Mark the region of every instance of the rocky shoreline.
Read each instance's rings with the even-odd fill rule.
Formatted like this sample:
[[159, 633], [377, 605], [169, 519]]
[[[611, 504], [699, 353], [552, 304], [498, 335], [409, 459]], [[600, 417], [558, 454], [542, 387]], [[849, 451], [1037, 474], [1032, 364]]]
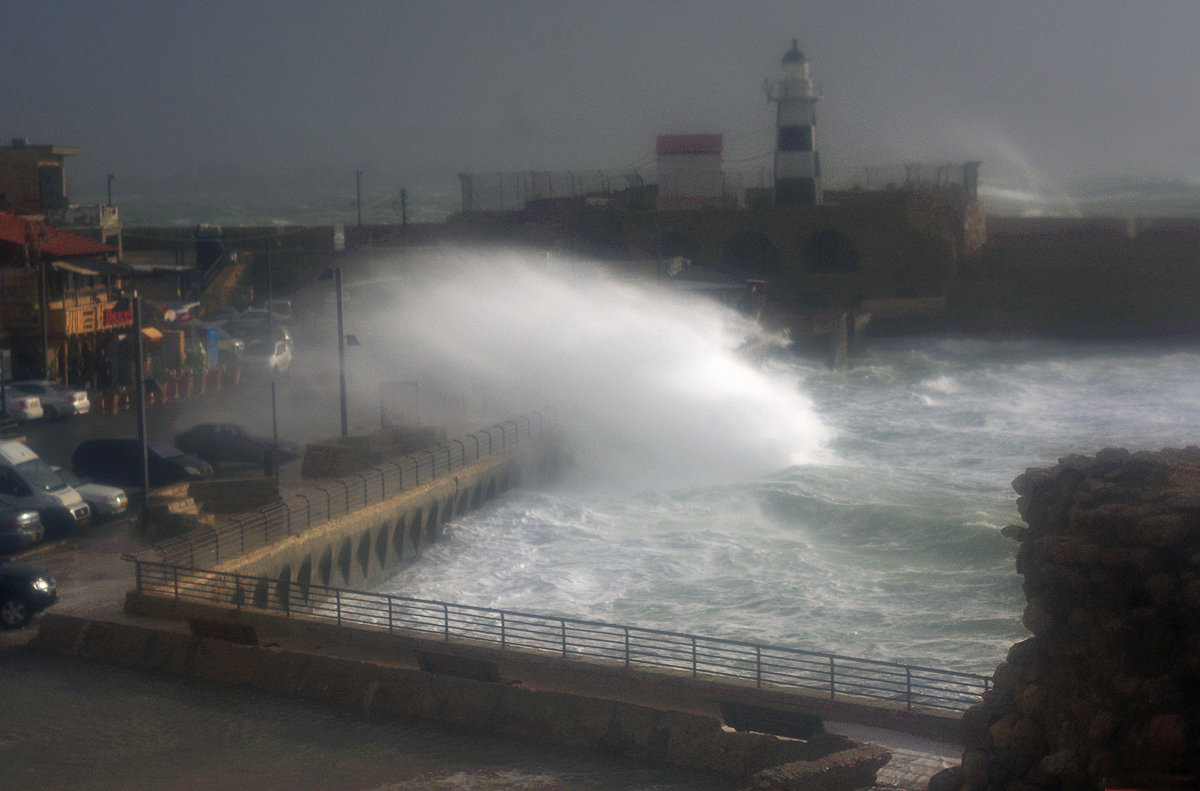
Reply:
[[1020, 513], [1027, 525], [1006, 527], [1006, 533], [1021, 542], [1016, 561], [1028, 600], [1023, 622], [1034, 636], [1013, 646], [994, 674], [994, 688], [963, 717], [963, 763], [934, 777], [930, 791], [992, 791], [1077, 790], [1120, 787], [1165, 788], [1192, 783], [1200, 770], [1200, 536], [1200, 447], [1152, 452], [1106, 449], [1093, 457], [1067, 456], [1051, 469], [1029, 469], [1014, 481]]

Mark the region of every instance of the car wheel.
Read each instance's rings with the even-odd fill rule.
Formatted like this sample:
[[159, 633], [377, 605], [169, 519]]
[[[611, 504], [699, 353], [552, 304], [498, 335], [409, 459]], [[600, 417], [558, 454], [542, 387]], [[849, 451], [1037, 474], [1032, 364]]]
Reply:
[[9, 630], [21, 628], [29, 621], [32, 615], [31, 608], [18, 596], [7, 594], [0, 601], [0, 628]]

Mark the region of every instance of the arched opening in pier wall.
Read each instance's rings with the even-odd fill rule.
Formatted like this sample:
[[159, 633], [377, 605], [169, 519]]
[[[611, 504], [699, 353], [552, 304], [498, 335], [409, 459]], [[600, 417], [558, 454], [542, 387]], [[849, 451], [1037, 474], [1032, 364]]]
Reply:
[[307, 603], [309, 598], [309, 591], [312, 580], [312, 557], [310, 555], [305, 557], [299, 568], [296, 577], [296, 581], [299, 589], [300, 597], [303, 602]]
[[831, 229], [817, 230], [805, 244], [802, 253], [802, 262], [805, 269], [811, 272], [823, 274], [832, 274], [853, 272], [858, 269], [860, 257], [859, 253], [851, 239], [842, 232]]
[[318, 575], [321, 586], [330, 586], [332, 579], [333, 549], [332, 546], [326, 546], [323, 551], [318, 566]]
[[776, 246], [766, 234], [752, 231], [745, 231], [734, 236], [726, 246], [721, 259], [723, 265], [733, 270], [757, 277], [770, 277], [780, 270], [781, 256]]
[[377, 560], [378, 570], [383, 571], [389, 567], [389, 548], [390, 544], [389, 537], [392, 527], [389, 522], [385, 522], [376, 527], [375, 550], [375, 556]]

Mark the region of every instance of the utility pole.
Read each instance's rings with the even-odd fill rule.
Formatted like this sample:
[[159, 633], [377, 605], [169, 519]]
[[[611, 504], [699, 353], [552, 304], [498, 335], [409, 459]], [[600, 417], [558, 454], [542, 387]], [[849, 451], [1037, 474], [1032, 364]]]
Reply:
[[148, 499], [150, 494], [147, 444], [148, 444], [145, 400], [146, 396], [141, 304], [140, 297], [135, 293], [132, 299], [134, 318], [135, 345], [136, 362], [137, 422], [142, 490], [142, 497], [139, 516], [139, 524], [143, 535], [148, 534], [149, 524], [149, 510]]
[[361, 178], [362, 172], [360, 169], [356, 169], [356, 195], [357, 217], [357, 226], [361, 229], [363, 223], [362, 216]]

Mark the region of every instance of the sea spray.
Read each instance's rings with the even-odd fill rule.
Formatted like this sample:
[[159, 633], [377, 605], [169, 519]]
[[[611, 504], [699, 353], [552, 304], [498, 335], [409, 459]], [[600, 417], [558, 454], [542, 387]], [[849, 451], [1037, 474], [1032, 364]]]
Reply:
[[741, 356], [737, 349], [762, 331], [753, 321], [714, 302], [649, 280], [624, 280], [594, 264], [545, 260], [513, 252], [464, 252], [445, 257], [438, 268], [417, 268], [396, 282], [368, 287], [371, 298], [352, 297], [373, 370], [387, 376], [419, 380], [424, 402], [468, 410], [485, 423], [557, 404], [564, 410], [563, 431], [577, 466], [574, 481], [640, 489], [751, 479], [811, 458], [830, 437], [792, 377]]

